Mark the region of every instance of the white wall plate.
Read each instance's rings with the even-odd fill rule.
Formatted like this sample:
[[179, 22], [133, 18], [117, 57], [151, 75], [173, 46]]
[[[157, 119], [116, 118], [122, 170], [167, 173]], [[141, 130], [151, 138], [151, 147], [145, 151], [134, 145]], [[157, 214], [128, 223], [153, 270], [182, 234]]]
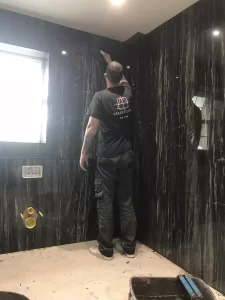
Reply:
[[42, 178], [43, 174], [43, 166], [23, 166], [22, 169], [22, 177], [25, 178]]

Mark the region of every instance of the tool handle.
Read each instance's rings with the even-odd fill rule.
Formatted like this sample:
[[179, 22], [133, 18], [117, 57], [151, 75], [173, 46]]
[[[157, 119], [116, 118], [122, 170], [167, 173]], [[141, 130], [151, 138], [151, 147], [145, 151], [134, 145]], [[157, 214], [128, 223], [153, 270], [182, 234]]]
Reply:
[[188, 293], [191, 298], [192, 298], [196, 297], [195, 293], [192, 289], [185, 277], [182, 275], [180, 276], [179, 277], [179, 278], [185, 289]]
[[185, 277], [191, 287], [194, 291], [198, 297], [203, 298], [203, 295], [202, 294], [194, 282], [191, 277], [185, 275]]

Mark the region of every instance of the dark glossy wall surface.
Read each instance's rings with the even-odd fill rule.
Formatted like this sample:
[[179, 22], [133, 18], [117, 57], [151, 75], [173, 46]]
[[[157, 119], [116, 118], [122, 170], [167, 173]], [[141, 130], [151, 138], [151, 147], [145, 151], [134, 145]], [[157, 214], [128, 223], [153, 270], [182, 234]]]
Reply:
[[[133, 58], [136, 52], [138, 59], [133, 66], [136, 70], [137, 86], [137, 110], [136, 115], [139, 122], [139, 129], [135, 139], [140, 139], [139, 204], [139, 237], [148, 245], [192, 274], [200, 277], [208, 283], [221, 291], [225, 293], [225, 265], [224, 261], [225, 249], [225, 126], [224, 113], [225, 77], [225, 0], [203, 0], [161, 26], [146, 36], [139, 39], [139, 47], [134, 50]], [[212, 36], [213, 29], [221, 30], [219, 36]]]
[[[93, 186], [94, 165], [92, 161], [87, 177], [80, 171], [78, 164], [83, 132], [86, 111], [95, 92], [104, 87], [104, 78], [105, 64], [97, 52], [102, 49], [111, 53], [115, 59], [120, 60], [122, 44], [118, 42], [21, 15], [0, 10], [0, 42], [6, 43], [48, 52], [50, 56], [49, 84], [47, 144], [26, 144], [0, 143], [0, 253], [4, 253], [68, 243], [83, 241], [96, 238], [96, 231], [97, 227], [95, 203], [92, 190]], [[26, 207], [30, 205], [44, 213], [44, 219], [38, 218], [36, 229], [28, 231], [22, 224], [20, 214]], [[43, 179], [36, 179], [30, 180], [22, 179], [22, 165], [44, 165]], [[62, 50], [66, 50], [69, 55], [65, 56], [60, 55]]]
[[[224, 263], [225, 245], [225, 151], [224, 145], [225, 133], [224, 121], [225, 69], [225, 4], [223, 0], [201, 0], [199, 2], [146, 36], [137, 35], [134, 40], [126, 45], [126, 58], [131, 65], [130, 79], [136, 91], [134, 99], [135, 131], [135, 196], [139, 227], [138, 235], [139, 239], [194, 275], [199, 276], [214, 287], [225, 293], [225, 267]], [[0, 10], [0, 41], [47, 52], [50, 56], [49, 109], [47, 143], [40, 145], [18, 144], [0, 144], [0, 253], [10, 252], [95, 239], [97, 230], [95, 201], [93, 195], [94, 160], [92, 162], [86, 177], [79, 169], [78, 163], [85, 120], [85, 113], [94, 93], [104, 86], [103, 74], [105, 65], [96, 52], [101, 49], [112, 53], [115, 60], [120, 60], [125, 46], [118, 42], [20, 15]], [[30, 231], [24, 228], [19, 215], [30, 204], [44, 213], [44, 218], [38, 220], [36, 229]], [[33, 180], [22, 179], [21, 172], [22, 165], [44, 165], [43, 179]], [[212, 31], [215, 27], [221, 30], [221, 36], [212, 37]], [[69, 53], [66, 57], [60, 56], [63, 49]], [[201, 111], [196, 104], [204, 106]]]

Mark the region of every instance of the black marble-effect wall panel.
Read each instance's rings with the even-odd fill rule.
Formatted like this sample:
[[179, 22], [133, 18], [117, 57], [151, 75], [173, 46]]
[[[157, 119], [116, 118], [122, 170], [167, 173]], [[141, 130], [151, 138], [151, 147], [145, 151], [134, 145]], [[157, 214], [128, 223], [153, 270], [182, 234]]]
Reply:
[[[225, 267], [224, 263], [225, 245], [225, 237], [224, 158], [225, 154], [224, 145], [224, 102], [225, 86], [224, 81], [225, 63], [225, 2], [221, 0], [203, 0], [196, 4], [161, 26], [140, 40], [140, 47], [136, 53], [138, 57], [137, 80], [138, 90], [137, 94], [140, 146], [140, 166], [139, 179], [140, 195], [138, 211], [139, 217], [139, 235], [142, 241], [194, 275], [198, 276], [220, 291], [225, 292]], [[220, 35], [212, 36], [215, 29], [220, 30]]]
[[[92, 181], [93, 174], [89, 173], [89, 176], [84, 176], [79, 169], [79, 161], [65, 159], [67, 160], [19, 159], [13, 160], [0, 160], [0, 196], [1, 200], [0, 221], [0, 246], [1, 252], [11, 252], [76, 242], [85, 241], [87, 237], [88, 225], [90, 209], [90, 201], [94, 201], [89, 193], [91, 189], [87, 188]], [[27, 230], [24, 226], [20, 215], [29, 205], [40, 211], [44, 214], [44, 218], [38, 217], [37, 226], [32, 230]], [[44, 169], [43, 178], [39, 179], [22, 179], [22, 165], [42, 165]], [[93, 218], [91, 226], [96, 227], [96, 222]]]
[[[49, 53], [49, 84], [47, 144], [0, 143], [0, 253], [10, 252], [88, 240], [96, 238], [97, 229], [96, 208], [93, 192], [95, 146], [92, 150], [92, 158], [88, 174], [84, 175], [78, 165], [87, 109], [95, 92], [105, 88], [104, 75], [106, 65], [98, 52], [102, 49], [112, 54], [113, 58], [120, 61], [123, 55], [123, 45], [119, 42], [68, 28], [4, 10], [0, 10], [0, 42], [43, 51]], [[30, 204], [44, 213], [44, 219], [39, 219], [35, 229], [30, 231], [23, 226], [19, 215]], [[42, 164], [44, 168], [44, 179], [34, 179], [30, 180], [22, 179], [22, 165]], [[61, 55], [62, 50], [68, 51], [66, 56]]]

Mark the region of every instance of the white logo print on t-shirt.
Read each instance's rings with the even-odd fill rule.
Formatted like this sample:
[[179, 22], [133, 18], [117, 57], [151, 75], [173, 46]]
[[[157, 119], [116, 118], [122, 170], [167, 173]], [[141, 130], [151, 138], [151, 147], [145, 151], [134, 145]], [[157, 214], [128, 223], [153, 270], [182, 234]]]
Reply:
[[128, 97], [123, 97], [119, 96], [121, 97], [117, 98], [117, 104], [113, 105], [117, 107], [117, 110], [125, 110], [129, 108], [129, 102], [127, 98]]
[[128, 117], [128, 113], [132, 111], [131, 110], [129, 103], [130, 101], [126, 98], [128, 97], [121, 97], [121, 96], [116, 100], [117, 102], [114, 106], [117, 108], [118, 112], [112, 114], [115, 116], [122, 115], [127, 115], [125, 116], [121, 116], [120, 119], [123, 119]]

